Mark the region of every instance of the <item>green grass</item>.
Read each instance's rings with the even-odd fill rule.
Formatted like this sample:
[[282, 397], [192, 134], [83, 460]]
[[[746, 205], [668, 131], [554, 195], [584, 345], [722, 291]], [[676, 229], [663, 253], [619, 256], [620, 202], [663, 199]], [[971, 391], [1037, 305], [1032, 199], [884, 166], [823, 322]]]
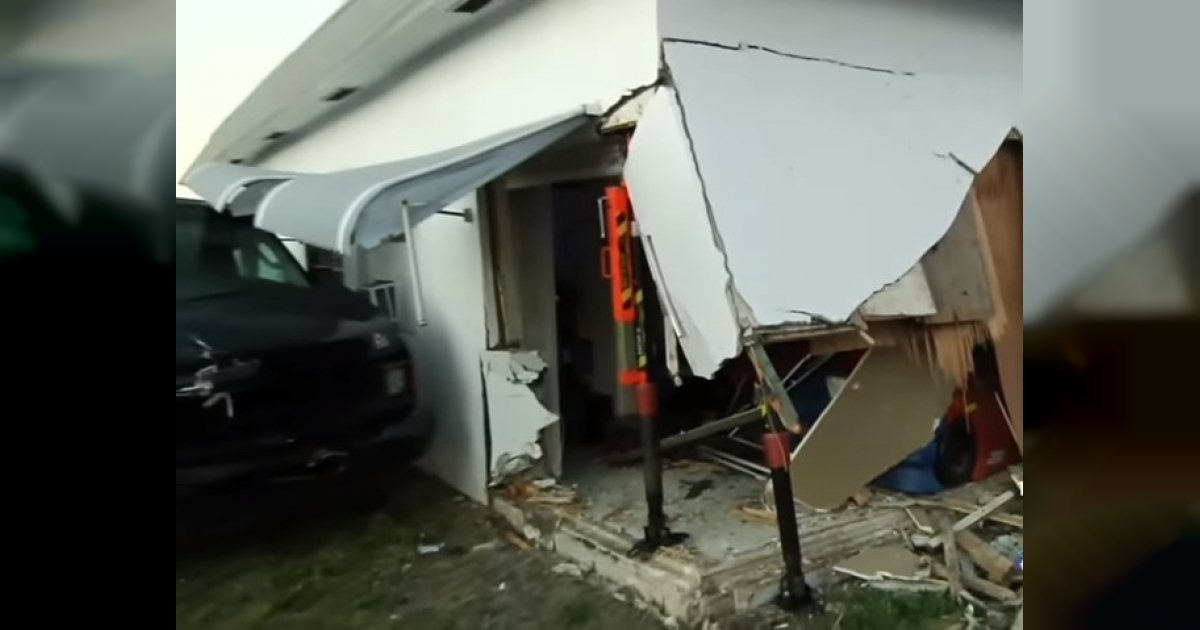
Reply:
[[831, 630], [835, 627], [839, 630], [935, 630], [949, 626], [955, 618], [961, 616], [961, 608], [948, 594], [931, 592], [897, 592], [866, 588], [852, 588], [839, 591], [829, 597], [829, 610], [819, 627]]
[[176, 629], [272, 630], [353, 628], [366, 630], [395, 627], [391, 619], [398, 602], [397, 582], [403, 569], [414, 557], [418, 535], [386, 515], [379, 515], [345, 527], [321, 539], [297, 540], [208, 560], [177, 562], [176, 609]]
[[566, 628], [579, 628], [586, 627], [592, 621], [596, 611], [591, 602], [584, 600], [577, 600], [565, 604], [560, 611], [560, 617], [561, 627]]

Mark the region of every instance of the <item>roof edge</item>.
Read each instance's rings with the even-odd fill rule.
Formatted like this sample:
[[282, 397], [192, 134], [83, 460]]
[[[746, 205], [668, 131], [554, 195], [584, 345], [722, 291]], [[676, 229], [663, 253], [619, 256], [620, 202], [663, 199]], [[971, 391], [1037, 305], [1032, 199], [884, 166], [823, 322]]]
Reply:
[[[331, 122], [378, 83], [395, 77], [395, 73], [407, 63], [441, 46], [462, 44], [452, 41], [468, 27], [493, 14], [500, 5], [513, 4], [510, 0], [494, 0], [474, 14], [453, 15], [463, 0], [348, 0], [279, 64], [221, 123], [185, 172], [207, 162], [246, 159], [272, 150], [270, 136], [287, 134], [289, 140], [308, 134]], [[316, 117], [306, 116], [299, 127], [283, 130], [282, 120], [294, 116], [299, 108], [318, 105], [321, 111]], [[370, 75], [370, 67], [382, 61], [389, 67], [385, 72]], [[354, 86], [347, 83], [356, 74], [365, 79]]]

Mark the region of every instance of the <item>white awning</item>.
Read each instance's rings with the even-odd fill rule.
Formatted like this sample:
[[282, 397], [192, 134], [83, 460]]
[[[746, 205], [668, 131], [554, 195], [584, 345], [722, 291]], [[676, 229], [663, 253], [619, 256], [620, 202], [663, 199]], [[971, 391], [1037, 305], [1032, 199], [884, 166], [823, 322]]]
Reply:
[[268, 192], [277, 186], [298, 176], [299, 174], [264, 169], [227, 163], [207, 163], [197, 168], [186, 175], [181, 182], [219, 211], [228, 212], [235, 216], [252, 216]]
[[231, 203], [242, 214], [252, 205], [257, 227], [321, 248], [348, 254], [356, 247], [371, 248], [404, 232], [406, 217], [414, 223], [432, 215], [477, 188], [498, 177], [593, 119], [586, 109], [582, 108], [443, 151], [409, 159], [324, 174], [283, 173], [230, 165], [204, 165], [191, 173], [184, 183], [206, 199], [222, 208]]

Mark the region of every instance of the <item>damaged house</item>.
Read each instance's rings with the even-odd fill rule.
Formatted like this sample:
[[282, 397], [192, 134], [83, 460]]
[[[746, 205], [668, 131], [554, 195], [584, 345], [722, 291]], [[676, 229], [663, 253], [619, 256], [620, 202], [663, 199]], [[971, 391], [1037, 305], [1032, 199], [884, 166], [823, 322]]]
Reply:
[[[340, 257], [347, 284], [387, 298], [420, 364], [419, 389], [439, 424], [425, 467], [474, 500], [494, 503], [525, 531], [570, 556], [572, 549], [622, 549], [590, 563], [613, 579], [637, 585], [663, 610], [680, 618], [750, 605], [779, 590], [777, 532], [769, 527], [747, 531], [733, 504], [789, 481], [798, 502], [806, 565], [869, 542], [896, 528], [883, 516], [843, 522], [833, 510], [929, 441], [949, 408], [991, 417], [987, 451], [967, 464], [969, 479], [1019, 461], [1021, 429], [1021, 3], [1007, 0], [470, 0], [351, 0], [283, 63], [222, 124], [183, 182], [221, 211], [253, 216], [256, 226]], [[588, 507], [548, 524], [502, 488], [521, 474], [573, 486]], [[727, 436], [731, 449], [700, 445], [706, 460], [742, 471], [718, 485], [673, 463], [665, 476], [657, 450], [695, 447], [699, 437]], [[688, 550], [638, 563], [623, 554], [629, 545], [669, 546], [680, 532], [691, 534]], [[638, 449], [639, 415], [662, 425]], [[612, 464], [647, 459], [645, 485], [641, 468]]]

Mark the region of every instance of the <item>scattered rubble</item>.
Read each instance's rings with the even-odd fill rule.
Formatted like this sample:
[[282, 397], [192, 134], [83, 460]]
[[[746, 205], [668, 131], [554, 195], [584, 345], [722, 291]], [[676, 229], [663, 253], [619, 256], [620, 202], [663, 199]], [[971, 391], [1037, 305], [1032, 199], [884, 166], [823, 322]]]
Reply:
[[[1023, 547], [1022, 478], [1019, 466], [1002, 470], [988, 479], [931, 495], [912, 496], [867, 485], [836, 510], [817, 510], [797, 502], [804, 570], [811, 584], [823, 589], [857, 581], [865, 588], [906, 593], [942, 592], [971, 609], [961, 627], [997, 627], [996, 616], [1008, 622], [1022, 606], [1022, 572], [1016, 561]], [[714, 592], [729, 586], [732, 610], [745, 610], [768, 600], [778, 580], [770, 561], [778, 548], [777, 521], [772, 498], [744, 471], [728, 472], [725, 463], [679, 459], [668, 461], [672, 485], [668, 519], [686, 532], [708, 526], [709, 538], [658, 551], [656, 567], [642, 577], [632, 601], [662, 608], [662, 602], [655, 599], [664, 570], [675, 571], [671, 588], [685, 588], [687, 580], [695, 580]], [[512, 527], [503, 538], [519, 549], [532, 549], [532, 540], [546, 541], [547, 532], [529, 534], [530, 522], [554, 523], [556, 545], [563, 542], [580, 553], [563, 553], [567, 561], [553, 568], [555, 574], [581, 577], [593, 571], [605, 579], [625, 579], [644, 570], [635, 566], [620, 568], [613, 562], [636, 537], [642, 517], [636, 491], [609, 490], [614, 487], [634, 487], [640, 478], [635, 467], [597, 482], [595, 477], [579, 477], [572, 486], [539, 477], [519, 478], [496, 490], [496, 496], [519, 508], [506, 518]], [[664, 616], [687, 617], [687, 605], [658, 611]], [[706, 454], [699, 448], [692, 451], [702, 457]]]
[[584, 573], [583, 568], [576, 564], [567, 562], [566, 562], [555, 565], [550, 571], [555, 574], [568, 576], [578, 578], [582, 578]]
[[423, 556], [428, 555], [432, 555], [440, 553], [444, 549], [445, 545], [441, 542], [436, 544], [426, 544], [418, 545], [417, 550], [418, 554]]
[[1015, 561], [1023, 546], [1023, 520], [1020, 514], [1008, 511], [1023, 492], [1019, 468], [1007, 474], [999, 474], [987, 480], [949, 491], [940, 496], [912, 499], [891, 493], [877, 492], [865, 509], [902, 509], [908, 516], [904, 534], [907, 545], [890, 543], [863, 550], [833, 566], [835, 572], [860, 579], [869, 587], [895, 589], [897, 581], [919, 583], [935, 588], [943, 588], [986, 616], [1006, 616], [1021, 608], [1022, 574]]

